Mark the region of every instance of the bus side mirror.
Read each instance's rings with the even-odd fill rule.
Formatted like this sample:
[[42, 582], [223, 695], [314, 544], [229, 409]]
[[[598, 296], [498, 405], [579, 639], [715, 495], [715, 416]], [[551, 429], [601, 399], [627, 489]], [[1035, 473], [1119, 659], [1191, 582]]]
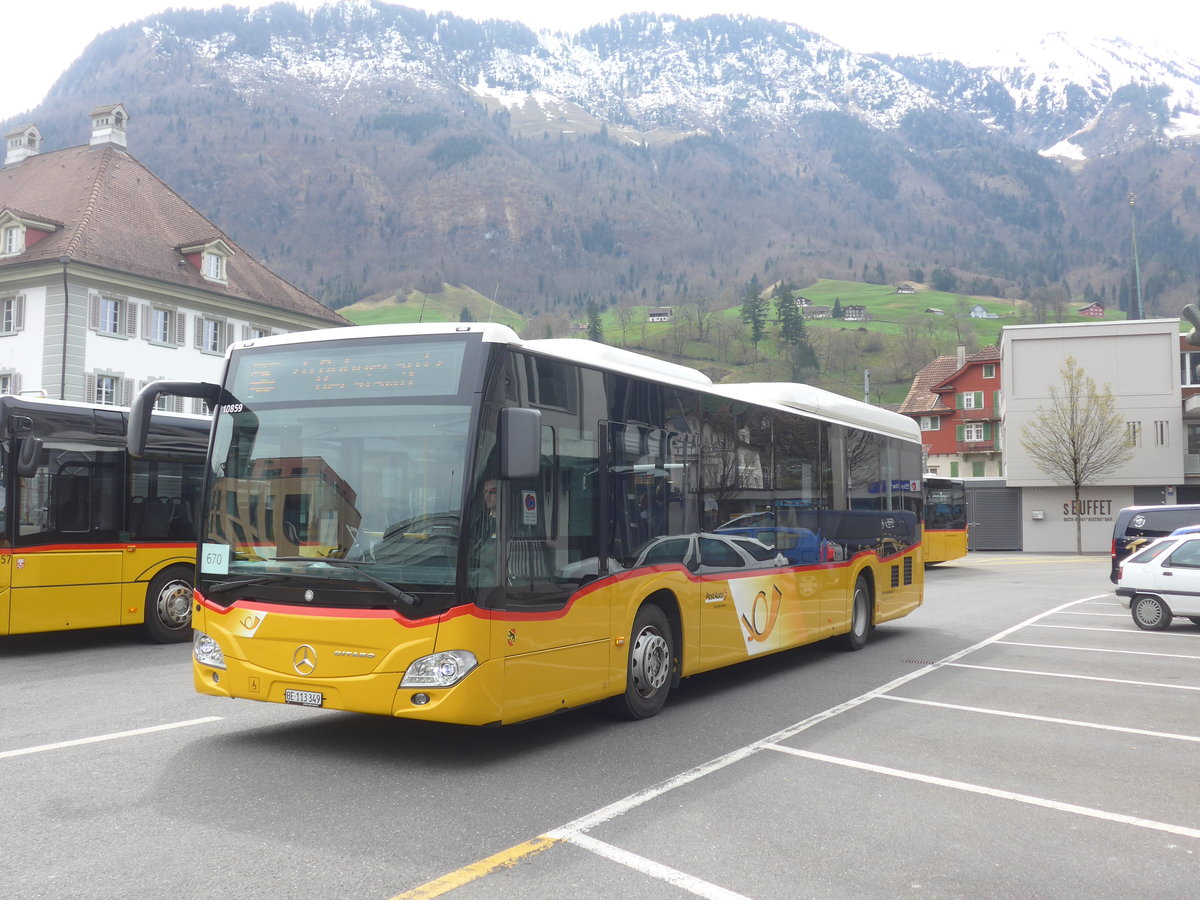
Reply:
[[33, 437], [25, 437], [21, 442], [16, 465], [16, 471], [19, 477], [27, 478], [32, 477], [36, 474], [41, 451], [43, 443], [41, 438]]
[[151, 413], [160, 394], [198, 398], [203, 399], [210, 409], [215, 409], [222, 395], [222, 390], [219, 385], [200, 382], [180, 382], [160, 380], [149, 383], [136, 396], [130, 411], [126, 440], [128, 453], [135, 458], [144, 458], [146, 450]]
[[499, 425], [499, 440], [501, 451], [501, 477], [505, 479], [535, 478], [540, 472], [541, 426], [541, 414], [539, 410], [525, 408], [509, 407], [500, 410]]

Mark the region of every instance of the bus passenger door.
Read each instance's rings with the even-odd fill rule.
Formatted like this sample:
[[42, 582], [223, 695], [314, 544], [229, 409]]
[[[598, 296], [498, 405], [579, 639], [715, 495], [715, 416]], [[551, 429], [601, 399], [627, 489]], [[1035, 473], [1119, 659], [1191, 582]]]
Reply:
[[124, 545], [116, 543], [123, 494], [123, 451], [95, 451], [87, 454], [46, 447], [35, 476], [20, 479], [18, 536], [9, 564], [11, 581], [9, 622], [12, 634], [119, 625]]
[[[497, 560], [503, 609], [494, 614], [493, 648], [504, 660], [504, 718], [525, 718], [592, 702], [606, 695], [609, 677], [610, 587], [599, 581], [597, 479], [594, 435], [566, 422], [560, 428], [543, 424], [540, 473], [532, 478], [494, 482], [485, 478], [477, 494], [498, 488], [499, 551]], [[495, 527], [486, 521], [472, 528], [482, 538]]]

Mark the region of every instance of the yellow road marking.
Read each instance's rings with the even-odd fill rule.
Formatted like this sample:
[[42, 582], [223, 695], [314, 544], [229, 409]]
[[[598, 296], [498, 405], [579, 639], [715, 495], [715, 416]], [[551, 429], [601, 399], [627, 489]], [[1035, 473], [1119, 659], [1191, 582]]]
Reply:
[[502, 868], [512, 867], [525, 858], [550, 848], [561, 841], [545, 836], [540, 836], [505, 850], [485, 859], [478, 861], [411, 890], [395, 896], [392, 900], [428, 900], [442, 895]]

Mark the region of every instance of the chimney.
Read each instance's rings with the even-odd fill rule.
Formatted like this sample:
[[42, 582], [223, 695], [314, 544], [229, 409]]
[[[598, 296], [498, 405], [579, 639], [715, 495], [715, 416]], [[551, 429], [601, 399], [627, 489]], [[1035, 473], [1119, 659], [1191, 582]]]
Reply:
[[98, 107], [89, 114], [92, 128], [90, 142], [90, 146], [113, 146], [125, 149], [127, 145], [126, 140], [126, 127], [128, 119], [128, 115], [122, 104], [117, 104]]
[[9, 132], [6, 136], [6, 143], [7, 151], [4, 165], [8, 166], [18, 164], [28, 157], [39, 154], [42, 137], [36, 126], [31, 124]]
[[959, 345], [956, 350], [956, 360], [958, 369], [965, 367], [966, 357], [966, 349], [964, 345]]

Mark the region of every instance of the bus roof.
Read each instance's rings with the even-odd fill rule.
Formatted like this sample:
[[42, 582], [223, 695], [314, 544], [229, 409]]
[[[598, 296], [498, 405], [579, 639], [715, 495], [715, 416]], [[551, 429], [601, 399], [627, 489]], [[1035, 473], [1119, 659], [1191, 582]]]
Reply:
[[559, 359], [620, 373], [643, 376], [655, 380], [752, 403], [802, 411], [819, 418], [853, 425], [912, 441], [920, 441], [919, 426], [910, 417], [808, 385], [791, 383], [763, 383], [717, 384], [699, 370], [631, 351], [580, 338], [522, 340], [510, 327], [496, 323], [461, 323], [390, 324], [321, 329], [240, 342], [230, 348], [252, 345], [350, 340], [392, 336], [445, 335], [479, 333], [485, 342], [501, 343]]

